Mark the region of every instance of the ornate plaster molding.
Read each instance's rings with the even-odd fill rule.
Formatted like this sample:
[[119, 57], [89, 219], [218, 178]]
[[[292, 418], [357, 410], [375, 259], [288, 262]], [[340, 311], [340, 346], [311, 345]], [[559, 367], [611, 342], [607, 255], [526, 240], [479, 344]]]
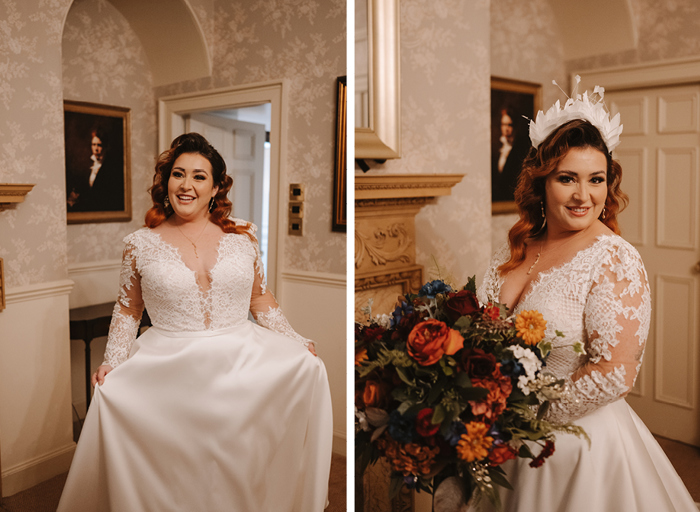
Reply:
[[35, 185], [33, 184], [16, 184], [0, 183], [0, 211], [7, 209], [13, 205], [23, 202], [27, 193], [30, 192]]

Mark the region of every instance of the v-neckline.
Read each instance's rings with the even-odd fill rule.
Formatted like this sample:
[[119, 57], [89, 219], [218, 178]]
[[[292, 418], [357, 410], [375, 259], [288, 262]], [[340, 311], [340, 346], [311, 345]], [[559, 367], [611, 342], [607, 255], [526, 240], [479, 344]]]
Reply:
[[[596, 246], [605, 239], [617, 236], [613, 233], [609, 234], [601, 234], [595, 237], [594, 241], [584, 248], [580, 250], [569, 260], [560, 264], [538, 273], [535, 279], [531, 280], [518, 297], [516, 304], [509, 309], [510, 314], [514, 314], [519, 305], [524, 303], [538, 286], [542, 283], [543, 278], [547, 278], [565, 267], [570, 265], [582, 255]], [[507, 274], [504, 276], [499, 273], [498, 302], [500, 303], [501, 292], [507, 278]]]
[[160, 242], [171, 249], [175, 254], [179, 263], [190, 272], [202, 297], [206, 297], [212, 289], [212, 281], [211, 277], [213, 272], [219, 264], [221, 260], [221, 246], [228, 233], [224, 233], [219, 239], [216, 250], [216, 261], [212, 267], [206, 272], [206, 276], [209, 282], [209, 287], [207, 290], [203, 290], [197, 278], [197, 272], [191, 268], [186, 264], [178, 247], [164, 240], [164, 239], [160, 233], [156, 232], [152, 229], [148, 230], [157, 237]]

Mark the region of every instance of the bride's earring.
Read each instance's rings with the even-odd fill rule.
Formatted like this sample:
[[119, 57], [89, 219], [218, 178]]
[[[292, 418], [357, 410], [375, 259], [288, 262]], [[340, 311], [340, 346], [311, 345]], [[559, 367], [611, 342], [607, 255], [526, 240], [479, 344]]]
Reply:
[[163, 202], [165, 210], [166, 208], [166, 210], [171, 207], [170, 206], [169, 197], [166, 195]]
[[213, 212], [217, 205], [216, 204], [214, 197], [212, 197], [209, 204], [209, 211], [210, 213]]
[[601, 218], [600, 216], [601, 220], [604, 220], [606, 215], [606, 210], [605, 205], [602, 211]]
[[546, 220], [545, 212], [544, 210], [543, 201], [541, 201], [541, 214], [542, 218]]

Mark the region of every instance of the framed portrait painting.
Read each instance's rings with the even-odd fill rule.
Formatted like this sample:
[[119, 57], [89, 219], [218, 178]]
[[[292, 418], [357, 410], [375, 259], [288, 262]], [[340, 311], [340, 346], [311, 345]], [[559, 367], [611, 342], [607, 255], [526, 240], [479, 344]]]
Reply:
[[119, 107], [72, 101], [64, 101], [66, 192], [67, 220], [69, 224], [122, 221], [131, 221], [130, 122], [130, 109]]
[[492, 77], [491, 83], [491, 162], [492, 214], [515, 212], [514, 192], [522, 164], [531, 147], [528, 131], [529, 121], [541, 107], [542, 86], [539, 84]]

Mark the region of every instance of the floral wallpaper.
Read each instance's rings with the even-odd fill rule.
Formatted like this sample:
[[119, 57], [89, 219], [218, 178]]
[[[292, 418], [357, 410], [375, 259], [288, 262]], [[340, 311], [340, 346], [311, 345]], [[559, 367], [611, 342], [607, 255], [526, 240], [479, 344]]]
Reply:
[[[286, 77], [291, 84], [289, 117], [288, 158], [289, 180], [306, 183], [308, 220], [303, 238], [290, 237], [284, 257], [288, 269], [338, 273], [345, 273], [345, 234], [330, 232], [331, 220], [335, 118], [335, 78], [345, 74], [345, 0], [289, 0], [237, 1], [225, 0], [187, 0], [204, 31], [214, 67], [213, 77], [154, 89], [148, 62], [141, 45], [128, 23], [107, 0], [1, 0], [0, 5], [0, 182], [37, 184], [21, 206], [0, 212], [0, 257], [4, 259], [7, 288], [65, 279], [69, 264], [120, 258], [122, 236], [142, 225], [153, 163], [157, 152], [156, 99], [163, 95]], [[63, 98], [130, 107], [132, 118], [132, 222], [66, 226], [63, 124]]]
[[147, 193], [153, 174], [153, 165], [157, 148], [156, 110], [151, 75], [147, 58], [139, 40], [127, 21], [107, 0], [75, 0], [67, 16], [62, 39], [63, 59], [63, 86], [65, 99], [84, 101], [130, 108], [131, 126], [132, 222], [76, 224], [68, 226], [68, 264], [120, 258], [123, 250], [122, 237], [143, 226], [145, 213], [150, 205], [150, 198]]
[[371, 173], [456, 173], [466, 175], [452, 190], [452, 195], [439, 198], [436, 204], [423, 207], [416, 218], [417, 262], [425, 266], [426, 278], [436, 275], [434, 261], [458, 283], [463, 283], [471, 275], [483, 273], [490, 258], [490, 224], [489, 75], [489, 0], [439, 0], [432, 2], [417, 0], [404, 0], [400, 3], [401, 63], [401, 115], [402, 157], [382, 164], [370, 162]]
[[62, 25], [70, 0], [38, 0], [32, 1], [4, 0], [0, 4], [0, 182], [37, 184], [23, 203], [14, 208], [0, 213], [0, 256], [4, 259], [7, 288], [66, 278], [67, 259], [63, 148], [63, 123], [60, 49]]
[[289, 182], [305, 183], [305, 224], [303, 237], [289, 237], [286, 242], [284, 259], [287, 268], [308, 271], [345, 273], [346, 235], [331, 232], [336, 100], [335, 96], [336, 78], [346, 74], [345, 44], [345, 0], [265, 0], [253, 2], [215, 0], [213, 6], [214, 11], [204, 14], [203, 9], [196, 9], [201, 23], [213, 29], [213, 77], [156, 88], [156, 97], [282, 78], [288, 79], [290, 84], [287, 153], [287, 170]]

